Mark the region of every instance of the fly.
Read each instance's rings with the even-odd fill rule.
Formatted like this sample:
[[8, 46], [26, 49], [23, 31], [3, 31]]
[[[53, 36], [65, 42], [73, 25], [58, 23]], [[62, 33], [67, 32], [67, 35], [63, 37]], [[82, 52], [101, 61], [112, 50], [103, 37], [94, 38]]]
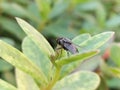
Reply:
[[70, 53], [74, 54], [78, 53], [78, 50], [75, 44], [73, 44], [71, 40], [67, 38], [61, 37], [59, 38], [57, 38], [56, 42], [65, 50], [70, 52]]

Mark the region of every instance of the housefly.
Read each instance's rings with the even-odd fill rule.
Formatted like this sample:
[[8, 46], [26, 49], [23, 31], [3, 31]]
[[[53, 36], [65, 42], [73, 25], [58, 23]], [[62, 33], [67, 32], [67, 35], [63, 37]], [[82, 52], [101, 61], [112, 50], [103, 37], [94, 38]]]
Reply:
[[59, 44], [64, 50], [68, 51], [73, 54], [79, 53], [78, 52], [78, 50], [75, 44], [73, 44], [71, 40], [67, 38], [61, 37], [56, 39], [57, 44]]

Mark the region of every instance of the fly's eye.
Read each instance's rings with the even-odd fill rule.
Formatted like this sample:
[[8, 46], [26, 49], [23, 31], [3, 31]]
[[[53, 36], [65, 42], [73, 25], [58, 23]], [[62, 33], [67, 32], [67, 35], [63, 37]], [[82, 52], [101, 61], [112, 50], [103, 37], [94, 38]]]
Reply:
[[60, 39], [58, 39], [60, 38], [56, 39], [56, 41], [59, 45], [60, 43]]
[[60, 46], [62, 42], [61, 38], [58, 42], [59, 45], [60, 43]]
[[63, 43], [63, 38], [59, 38], [56, 40], [59, 45], [61, 45], [62, 41]]

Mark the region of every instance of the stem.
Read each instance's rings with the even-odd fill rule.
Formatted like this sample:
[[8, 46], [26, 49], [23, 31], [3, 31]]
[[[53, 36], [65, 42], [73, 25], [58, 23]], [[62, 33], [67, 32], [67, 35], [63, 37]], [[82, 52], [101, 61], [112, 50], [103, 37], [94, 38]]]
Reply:
[[51, 90], [54, 85], [58, 80], [60, 76], [60, 74], [61, 68], [57, 68], [55, 74], [55, 75], [51, 82], [47, 87], [45, 90]]

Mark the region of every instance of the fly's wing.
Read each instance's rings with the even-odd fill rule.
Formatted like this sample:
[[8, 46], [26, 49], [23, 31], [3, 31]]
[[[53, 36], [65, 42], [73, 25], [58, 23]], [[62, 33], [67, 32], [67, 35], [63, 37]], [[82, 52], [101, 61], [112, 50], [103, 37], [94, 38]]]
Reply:
[[64, 47], [63, 48], [68, 51], [72, 53], [73, 54], [78, 53], [78, 49], [76, 47], [73, 43], [66, 43], [68, 42], [64, 43]]

